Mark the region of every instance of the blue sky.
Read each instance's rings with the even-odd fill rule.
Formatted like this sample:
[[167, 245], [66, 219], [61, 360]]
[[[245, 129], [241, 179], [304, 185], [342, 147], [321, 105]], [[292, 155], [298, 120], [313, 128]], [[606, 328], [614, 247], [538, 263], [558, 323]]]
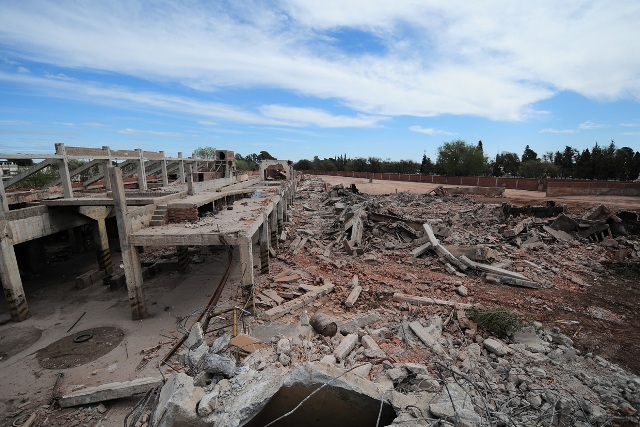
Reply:
[[435, 161], [437, 148], [444, 142], [459, 138], [475, 144], [480, 139], [489, 157], [505, 150], [521, 154], [527, 144], [540, 155], [569, 145], [580, 150], [611, 141], [640, 151], [640, 1], [572, 1], [397, 1], [360, 0], [204, 1], [2, 1], [0, 17], [0, 153], [52, 153], [54, 141], [70, 145], [144, 150], [189, 155], [196, 147], [211, 146], [247, 155], [264, 150], [281, 159], [341, 156], [420, 160], [424, 151]]

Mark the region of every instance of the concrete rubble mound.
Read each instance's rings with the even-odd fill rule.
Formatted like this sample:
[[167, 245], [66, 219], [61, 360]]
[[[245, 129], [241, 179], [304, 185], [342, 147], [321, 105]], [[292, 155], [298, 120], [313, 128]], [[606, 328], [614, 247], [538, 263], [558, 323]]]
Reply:
[[[185, 351], [185, 373], [173, 374], [163, 386], [151, 425], [232, 426], [274, 425], [297, 412], [310, 411], [325, 424], [341, 425], [337, 407], [314, 404], [313, 395], [328, 390], [350, 393], [354, 413], [372, 399], [376, 408], [354, 418], [350, 426], [372, 414], [374, 422], [362, 425], [418, 426], [425, 425], [478, 426], [560, 426], [637, 425], [640, 421], [640, 377], [599, 356], [581, 350], [558, 326], [527, 320], [510, 329], [492, 330], [481, 324], [477, 314], [489, 309], [474, 298], [482, 283], [519, 287], [523, 293], [561, 286], [588, 287], [592, 271], [601, 269], [606, 259], [639, 260], [640, 252], [636, 215], [614, 213], [599, 205], [581, 215], [570, 215], [563, 205], [523, 207], [477, 203], [469, 198], [442, 194], [369, 196], [352, 187], [332, 186], [309, 176], [300, 182], [291, 222], [281, 237], [271, 273], [257, 278], [255, 294], [258, 311], [248, 327], [247, 335], [261, 336], [262, 346], [243, 353], [234, 352], [227, 338], [219, 338], [211, 350], [204, 338], [198, 347]], [[569, 269], [559, 269], [541, 251], [541, 247], [565, 252], [586, 244], [591, 247], [589, 258]], [[280, 402], [292, 389], [297, 395], [286, 408]], [[385, 265], [387, 258], [405, 264], [405, 271]], [[194, 365], [188, 352], [201, 354]], [[537, 262], [528, 261], [529, 256], [539, 256]]]

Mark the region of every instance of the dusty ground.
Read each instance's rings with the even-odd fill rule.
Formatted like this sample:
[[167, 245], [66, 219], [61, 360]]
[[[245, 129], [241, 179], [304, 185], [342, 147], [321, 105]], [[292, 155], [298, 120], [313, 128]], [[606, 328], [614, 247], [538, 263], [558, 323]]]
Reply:
[[[76, 255], [70, 255], [69, 249], [57, 243], [47, 247], [49, 265], [42, 273], [24, 282], [24, 287], [32, 316], [24, 322], [18, 323], [9, 322], [0, 326], [0, 426], [11, 426], [16, 420], [21, 422], [36, 409], [39, 414], [38, 425], [122, 426], [125, 416], [140, 397], [104, 403], [108, 412], [101, 414], [95, 411], [97, 404], [80, 411], [74, 408], [50, 412], [40, 407], [50, 403], [58, 372], [64, 373], [59, 388], [61, 393], [67, 393], [82, 386], [90, 387], [102, 384], [160, 375], [157, 365], [160, 358], [166, 354], [181, 333], [177, 325], [178, 320], [199, 310], [205, 305], [223, 273], [226, 254], [213, 254], [205, 248], [199, 256], [203, 262], [199, 264], [191, 264], [190, 274], [182, 274], [169, 270], [145, 281], [144, 285], [150, 317], [142, 321], [131, 321], [126, 286], [111, 292], [108, 287], [95, 285], [82, 289], [75, 289], [75, 277], [98, 266], [92, 250]], [[235, 266], [221, 301], [233, 305], [239, 295], [239, 267]], [[84, 343], [74, 343], [72, 339], [89, 332], [94, 336]], [[0, 302], [0, 318], [6, 318], [8, 310], [5, 300]], [[118, 254], [114, 252], [114, 265], [119, 268]], [[71, 331], [67, 331], [82, 315], [81, 319]], [[166, 366], [164, 372], [171, 372]]]
[[[111, 291], [101, 285], [75, 290], [75, 277], [98, 266], [93, 251], [67, 257], [59, 247], [53, 247], [48, 256], [49, 265], [40, 275], [25, 281], [24, 285], [32, 316], [25, 322], [0, 324], [0, 426], [9, 426], [49, 402], [58, 372], [64, 372], [59, 391], [66, 393], [82, 385], [89, 387], [112, 382], [159, 375], [157, 363], [169, 350], [180, 334], [179, 321], [202, 308], [223, 273], [225, 256], [202, 250], [202, 264], [192, 264], [190, 273], [184, 276], [170, 269], [144, 282], [151, 317], [143, 321], [131, 321], [126, 288]], [[566, 283], [547, 289], [533, 290], [474, 283], [471, 279], [464, 281], [471, 291], [470, 300], [488, 305], [497, 304], [515, 308], [550, 326], [556, 325], [579, 342], [584, 350], [602, 355], [640, 374], [640, 335], [634, 323], [640, 308], [640, 271], [613, 266], [581, 288]], [[329, 279], [341, 285], [338, 291], [311, 305], [310, 310], [322, 310], [342, 321], [379, 309], [393, 322], [399, 322], [398, 305], [390, 300], [394, 291], [418, 294], [428, 288], [433, 295], [450, 298], [455, 281], [445, 271], [434, 272], [420, 264], [409, 264], [400, 251], [385, 251], [387, 259], [373, 264], [349, 263], [339, 268], [322, 264], [307, 247], [293, 258], [281, 247], [278, 259], [273, 259], [270, 275], [256, 275], [258, 289], [270, 284], [274, 275], [288, 269], [299, 269], [308, 276]], [[121, 426], [126, 415], [139, 398], [132, 398], [106, 403], [107, 412], [99, 415], [92, 404], [85, 412], [75, 408], [52, 411], [40, 409], [39, 425], [54, 425]], [[330, 183], [355, 184], [364, 193], [383, 194], [407, 191], [424, 194], [437, 186], [429, 184], [363, 180], [338, 177], [321, 177]], [[603, 197], [596, 201], [591, 198], [563, 197], [554, 200], [568, 205], [569, 211], [579, 212], [596, 203], [603, 203], [611, 208], [640, 209], [640, 199]], [[70, 343], [69, 360], [64, 360], [64, 352], [53, 353], [53, 345], [61, 340], [71, 340], [86, 331], [96, 332], [95, 351], [88, 356]], [[507, 200], [517, 204], [545, 204], [544, 193], [507, 190], [505, 199], [474, 199], [481, 203], [500, 203]], [[379, 345], [399, 360], [419, 361], [425, 356], [415, 349], [396, 352], [405, 346], [394, 338]], [[240, 268], [236, 262], [221, 301], [229, 306], [241, 302], [239, 286]], [[344, 308], [343, 302], [348, 293], [346, 285], [354, 274], [358, 274], [365, 289], [357, 306], [349, 310]], [[297, 203], [292, 212], [294, 222], [286, 226], [292, 230], [307, 227], [300, 207]], [[41, 361], [55, 354], [68, 364], [45, 367]], [[275, 326], [261, 321], [253, 334], [266, 340], [270, 337], [264, 328]], [[101, 328], [116, 328], [123, 331], [123, 337], [113, 330], [113, 335], [100, 335]], [[280, 323], [297, 322], [300, 312], [280, 319]], [[0, 318], [7, 316], [6, 301], [0, 303]], [[119, 267], [118, 253], [114, 252], [114, 266]], [[554, 254], [541, 254], [546, 263]], [[85, 313], [74, 329], [66, 332]], [[256, 248], [254, 263], [260, 263]], [[567, 324], [557, 321], [574, 321], [579, 323]]]
[[[594, 277], [593, 282], [586, 288], [575, 286], [560, 286], [547, 289], [534, 290], [485, 284], [474, 292], [475, 299], [486, 304], [511, 307], [550, 326], [557, 326], [566, 334], [574, 338], [585, 352], [593, 352], [627, 368], [636, 374], [640, 374], [640, 331], [634, 321], [640, 311], [640, 265], [620, 265], [613, 263], [607, 265], [607, 271]], [[386, 194], [401, 192], [425, 194], [438, 186], [433, 184], [373, 180], [370, 184], [367, 179], [326, 176], [318, 176], [331, 185], [343, 184], [347, 187], [354, 182], [361, 192], [372, 194]], [[566, 204], [569, 214], [578, 214], [597, 204], [603, 204], [614, 211], [621, 209], [640, 210], [640, 198], [609, 196], [595, 197], [589, 196], [567, 196], [552, 199], [558, 203]], [[505, 202], [520, 205], [544, 205], [547, 200], [545, 193], [506, 189], [505, 198], [491, 198], [473, 197], [476, 202], [498, 204]]]

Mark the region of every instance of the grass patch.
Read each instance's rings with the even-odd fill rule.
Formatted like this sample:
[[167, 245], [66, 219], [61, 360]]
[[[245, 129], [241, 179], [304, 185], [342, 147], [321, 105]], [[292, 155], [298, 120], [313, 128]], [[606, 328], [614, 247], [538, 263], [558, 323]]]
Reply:
[[506, 337], [511, 335], [520, 329], [525, 325], [525, 318], [519, 313], [513, 310], [508, 309], [504, 307], [495, 307], [486, 309], [476, 309], [468, 311], [468, 317], [477, 323], [478, 327], [498, 337]]

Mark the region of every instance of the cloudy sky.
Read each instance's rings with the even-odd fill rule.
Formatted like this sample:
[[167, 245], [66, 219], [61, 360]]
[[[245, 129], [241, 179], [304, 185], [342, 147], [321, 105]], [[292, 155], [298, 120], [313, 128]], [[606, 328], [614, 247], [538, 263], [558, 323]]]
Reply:
[[497, 1], [413, 0], [131, 1], [22, 1], [0, 0], [0, 152], [52, 153], [54, 141], [74, 146], [96, 146], [190, 154], [198, 146], [210, 146], [246, 154], [265, 150], [279, 158], [297, 159], [340, 155], [419, 160], [424, 152], [435, 160], [438, 145], [459, 138], [474, 143], [482, 139], [487, 155], [509, 150], [521, 154], [527, 144], [540, 154], [570, 145], [580, 150], [611, 141], [640, 151], [640, 2], [634, 0], [606, 1]]

